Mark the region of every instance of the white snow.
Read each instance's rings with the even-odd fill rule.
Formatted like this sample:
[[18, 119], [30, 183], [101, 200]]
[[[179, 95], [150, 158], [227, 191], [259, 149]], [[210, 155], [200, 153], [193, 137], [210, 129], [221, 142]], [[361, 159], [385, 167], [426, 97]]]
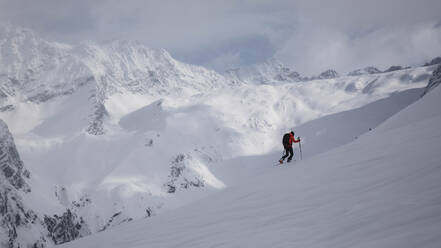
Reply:
[[60, 247], [123, 247], [127, 248], [144, 247], [435, 247], [439, 247], [441, 240], [440, 230], [441, 224], [441, 155], [439, 151], [441, 139], [441, 110], [437, 107], [441, 100], [441, 88], [438, 87], [427, 95], [371, 131], [351, 143], [302, 161], [298, 161], [287, 166], [272, 167], [270, 163], [277, 155], [272, 153], [262, 157], [244, 157], [237, 161], [226, 162], [224, 167], [230, 167], [230, 175], [241, 165], [260, 172], [247, 177], [242, 177], [227, 189], [184, 207], [148, 219], [136, 221], [66, 244]]

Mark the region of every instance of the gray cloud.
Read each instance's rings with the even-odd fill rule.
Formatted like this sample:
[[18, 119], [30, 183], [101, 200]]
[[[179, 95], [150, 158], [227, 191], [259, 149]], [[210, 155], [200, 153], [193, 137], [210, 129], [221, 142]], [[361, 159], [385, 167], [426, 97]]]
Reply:
[[339, 1], [322, 1], [299, 2], [295, 14], [298, 19], [298, 27], [284, 43], [278, 47], [276, 56], [303, 72], [313, 74], [328, 68], [334, 68], [341, 72], [345, 72], [369, 65], [378, 66], [384, 68], [394, 64], [407, 64], [412, 65], [420, 63], [441, 54], [441, 30], [437, 24], [441, 17], [438, 12], [441, 7], [441, 1], [404, 1], [400, 0], [382, 1], [356, 1], [343, 0]]
[[64, 1], [54, 0], [0, 0], [0, 21], [6, 21], [33, 29], [48, 39], [72, 43], [87, 40], [105, 41], [115, 39], [138, 40], [150, 47], [167, 49], [177, 58], [186, 62], [204, 65], [221, 71], [227, 68], [261, 62], [274, 55], [302, 73], [314, 74], [331, 67], [343, 72], [367, 65], [385, 67], [391, 64], [411, 64], [418, 63], [438, 55], [440, 50], [440, 18], [441, 0], [396, 0], [382, 1], [378, 0], [364, 1], [337, 0], [331, 1], [250, 0], [238, 1], [231, 0], [217, 1], [195, 0], [188, 1], [172, 0], [156, 1], [134, 0], [121, 1], [117, 0], [68, 0]]
[[201, 47], [190, 50], [185, 50], [176, 52], [175, 55], [178, 59], [185, 61], [191, 61], [196, 64], [201, 64], [219, 71], [224, 71], [227, 69], [235, 68], [244, 65], [263, 62], [275, 53], [273, 45], [267, 37], [262, 35], [254, 35], [243, 36], [233, 37], [228, 40], [214, 41]]

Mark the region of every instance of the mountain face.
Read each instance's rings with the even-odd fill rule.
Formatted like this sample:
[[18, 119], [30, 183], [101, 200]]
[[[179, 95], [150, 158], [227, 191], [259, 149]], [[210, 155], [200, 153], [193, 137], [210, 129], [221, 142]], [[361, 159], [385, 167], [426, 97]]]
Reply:
[[92, 85], [89, 94], [89, 100], [92, 104], [89, 113], [89, 125], [86, 129], [90, 134], [97, 135], [105, 133], [103, 122], [107, 115], [105, 101], [113, 94], [124, 92], [147, 95], [166, 95], [173, 94], [179, 96], [196, 94], [218, 88], [229, 83], [216, 73], [200, 67], [183, 64], [176, 61], [164, 50], [155, 50], [149, 49], [135, 42], [114, 41], [103, 45], [98, 45], [92, 42], [86, 42], [74, 47], [67, 45], [45, 41], [38, 37], [30, 30], [0, 24], [0, 111], [5, 112], [13, 110], [21, 103], [43, 103], [56, 97], [70, 95], [79, 88], [86, 85]]
[[8, 129], [6, 124], [0, 119], [0, 143], [0, 155], [1, 159], [0, 160], [1, 164], [0, 167], [4, 177], [6, 183], [6, 181], [17, 190], [20, 190], [24, 192], [29, 192], [31, 191], [28, 184], [25, 182], [25, 178], [29, 178], [30, 174], [28, 170], [24, 169], [23, 163], [20, 158], [16, 148], [11, 134]]
[[[0, 119], [0, 224], [0, 243], [1, 247], [15, 248], [24, 247], [43, 247], [54, 244], [61, 244], [89, 234], [86, 224], [77, 217], [71, 213], [69, 209], [59, 217], [57, 215], [51, 216], [46, 215], [33, 210], [29, 203], [26, 203], [25, 198], [33, 194], [30, 185], [25, 181], [30, 179], [30, 172], [25, 168], [17, 150], [11, 134], [6, 124]], [[35, 194], [35, 198], [39, 197]]]
[[405, 69], [409, 69], [412, 67], [406, 66], [406, 67], [394, 65], [395, 66], [391, 66], [386, 70], [384, 71], [385, 73], [388, 72], [396, 71]]
[[280, 62], [273, 58], [261, 64], [258, 64], [241, 68], [231, 69], [226, 71], [225, 76], [232, 80], [242, 81], [250, 83], [267, 84], [281, 84], [289, 82], [302, 82], [314, 80], [327, 79], [331, 79], [336, 78], [340, 76], [335, 70], [330, 69], [323, 72], [317, 76], [308, 77], [302, 76], [297, 72], [284, 65]]
[[424, 66], [430, 66], [434, 65], [441, 64], [441, 57], [437, 57], [433, 59], [429, 62], [424, 64]]
[[69, 94], [76, 88], [90, 80], [90, 71], [84, 66], [73, 56], [69, 52], [72, 48], [69, 46], [45, 41], [36, 36], [32, 31], [5, 25], [0, 25], [0, 81], [1, 85], [0, 94], [0, 104], [5, 105], [9, 103], [12, 109], [14, 106], [9, 98], [14, 98], [20, 101], [43, 102], [48, 100], [56, 96]]
[[[19, 172], [19, 166], [8, 166], [2, 173], [9, 178], [21, 175], [1, 188], [10, 188], [25, 199], [38, 203], [31, 210], [36, 216], [39, 233], [32, 240], [48, 244], [58, 244], [135, 220], [162, 214], [229, 186], [228, 180], [224, 181], [216, 173], [224, 160], [246, 156], [252, 156], [280, 149], [280, 135], [294, 127], [323, 116], [357, 108], [406, 90], [426, 87], [433, 67], [421, 67], [392, 73], [366, 74], [358, 76], [340, 76], [334, 71], [328, 71], [316, 80], [304, 79], [296, 72], [273, 60], [261, 66], [243, 68], [222, 75], [198, 66], [183, 64], [173, 59], [166, 51], [149, 49], [136, 42], [117, 41], [101, 44], [86, 42], [74, 46], [45, 41], [28, 30], [5, 25], [0, 33], [0, 117], [8, 124], [20, 152], [21, 159], [33, 176], [27, 180], [25, 169]], [[25, 193], [27, 184], [31, 192]]]
[[294, 71], [273, 58], [261, 64], [254, 65], [246, 67], [231, 69], [226, 71], [225, 76], [233, 80], [243, 81], [261, 84], [274, 84], [286, 82], [297, 82], [305, 80], [298, 72]]
[[[30, 175], [29, 171], [25, 169], [17, 151], [13, 138], [6, 124], [0, 119], [0, 246], [9, 248], [22, 247], [32, 244], [36, 247], [42, 247], [46, 242], [45, 237], [44, 228], [39, 218], [36, 213], [24, 204], [22, 194], [27, 194], [31, 191], [30, 186], [26, 183], [26, 179], [29, 179]], [[34, 229], [37, 229], [37, 232], [29, 232]]]
[[435, 70], [434, 70], [432, 75], [430, 79], [429, 80], [428, 84], [425, 89], [422, 95], [423, 96], [432, 90], [436, 87], [441, 84], [441, 65], [438, 65]]
[[68, 208], [61, 216], [56, 215], [50, 216], [44, 216], [44, 220], [45, 228], [47, 229], [49, 238], [51, 238], [54, 244], [62, 244], [91, 234], [86, 224], [82, 218], [71, 212]]
[[316, 77], [313, 79], [331, 79], [339, 77], [339, 75], [336, 71], [332, 69], [329, 69], [325, 71], [320, 74]]
[[[45, 41], [36, 36], [32, 31], [11, 26], [0, 25], [0, 78], [2, 87], [0, 93], [4, 105], [8, 97], [16, 97], [20, 100], [26, 100], [37, 103], [46, 101], [56, 96], [70, 94], [79, 87], [92, 81], [96, 84], [96, 97], [98, 102], [102, 102], [108, 96], [116, 92], [123, 90], [139, 93], [149, 93], [153, 84], [156, 92], [175, 87], [197, 91], [217, 86], [216, 83], [221, 84], [219, 75], [200, 67], [186, 65], [175, 61], [165, 50], [152, 50], [134, 42], [115, 41], [100, 46], [91, 42], [87, 42], [75, 47], [67, 45]], [[205, 78], [209, 78], [214, 82], [206, 83]], [[204, 80], [198, 77], [202, 75]]]
[[[370, 67], [361, 68], [363, 69], [358, 69], [348, 73], [348, 76], [357, 76], [369, 74], [374, 74], [381, 73], [381, 71], [375, 67], [369, 66]], [[391, 69], [397, 70], [399, 69], [395, 67]]]

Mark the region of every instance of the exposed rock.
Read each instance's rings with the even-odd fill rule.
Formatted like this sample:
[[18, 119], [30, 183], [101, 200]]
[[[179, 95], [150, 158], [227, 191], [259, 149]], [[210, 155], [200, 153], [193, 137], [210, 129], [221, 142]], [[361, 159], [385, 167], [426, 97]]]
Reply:
[[101, 135], [105, 134], [104, 123], [105, 118], [108, 116], [108, 113], [104, 105], [105, 104], [96, 104], [94, 113], [91, 116], [91, 120], [88, 127], [87, 128], [87, 132], [92, 135]]
[[432, 77], [429, 80], [428, 84], [425, 89], [422, 95], [423, 96], [432, 90], [440, 84], [441, 84], [441, 65], [437, 65], [439, 66], [433, 71]]
[[44, 91], [44, 92], [39, 93], [28, 98], [29, 101], [36, 103], [40, 103], [45, 102], [55, 97], [56, 95], [48, 91]]
[[88, 197], [82, 196], [84, 197], [82, 197], [77, 201], [73, 201], [72, 204], [73, 208], [83, 208], [90, 204], [93, 201]]
[[0, 107], [0, 112], [5, 112], [14, 110], [16, 108], [12, 105], [5, 105], [7, 106]]
[[331, 79], [336, 78], [340, 76], [336, 71], [332, 69], [328, 69], [317, 76], [312, 78], [313, 79]]
[[369, 66], [364, 68], [355, 70], [349, 73], [348, 72], [348, 76], [358, 76], [368, 74], [374, 74], [381, 73], [381, 71], [375, 67]]
[[[0, 24], [0, 45], [0, 75], [4, 75], [4, 80], [1, 81], [3, 95], [10, 96], [16, 95], [15, 92], [19, 92], [20, 100], [29, 101], [36, 103], [44, 102], [57, 96], [67, 94], [77, 88], [85, 80], [91, 76], [90, 70], [71, 53], [72, 46], [56, 43], [48, 42], [40, 38], [30, 30], [10, 25], [6, 25]], [[46, 75], [53, 75], [49, 77]]]
[[11, 134], [8, 129], [6, 124], [0, 119], [0, 170], [5, 178], [15, 189], [24, 191], [25, 192], [31, 192], [29, 185], [26, 183], [24, 178], [29, 178], [30, 173], [25, 169], [23, 163], [20, 158], [13, 139]]
[[[30, 188], [25, 179], [30, 177], [30, 173], [25, 169], [17, 151], [12, 136], [4, 122], [0, 119], [0, 247], [14, 248], [31, 246], [34, 247], [42, 247], [49, 242], [45, 239], [46, 233], [43, 224], [35, 212], [24, 205], [20, 191], [25, 194], [31, 192]], [[31, 229], [35, 231], [30, 232]]]
[[0, 99], [5, 98], [7, 98], [9, 96], [6, 94], [0, 89]]
[[390, 72], [400, 70], [404, 69], [402, 68], [404, 67], [400, 66], [394, 65], [396, 66], [391, 66], [386, 70], [383, 72]]
[[[31, 209], [25, 206], [20, 191], [27, 193], [31, 192], [30, 186], [24, 181], [31, 176], [29, 171], [25, 169], [22, 161], [21, 161], [13, 139], [5, 123], [0, 119], [0, 247], [16, 248], [21, 247], [44, 247], [53, 243], [60, 244], [90, 234], [89, 230], [82, 219], [79, 218], [68, 209], [62, 216], [55, 215], [52, 217], [45, 216], [44, 221]], [[56, 197], [61, 197], [62, 188]], [[36, 231], [30, 231], [31, 229]]]
[[169, 181], [165, 185], [168, 193], [175, 193], [179, 189], [187, 189], [191, 187], [204, 187], [204, 182], [202, 178], [188, 170], [186, 165], [187, 161], [191, 159], [191, 156], [187, 155], [179, 154], [173, 160], [171, 164], [170, 170]]
[[280, 62], [273, 58], [272, 58], [261, 64], [253, 65], [240, 68], [230, 69], [225, 72], [225, 76], [229, 78], [234, 81], [243, 81], [252, 83], [263, 84], [272, 84], [288, 82], [298, 82], [304, 80], [299, 73], [284, 65]]
[[77, 238], [89, 235], [90, 231], [85, 223], [81, 217], [79, 218], [68, 209], [61, 216], [53, 215], [53, 217], [45, 216], [44, 218], [44, 222], [49, 232], [49, 235], [55, 244], [60, 244], [71, 241]]
[[370, 94], [374, 92], [374, 91], [377, 87], [376, 83], [378, 79], [378, 76], [377, 78], [373, 80], [367, 85], [363, 88], [362, 93], [365, 94]]
[[100, 231], [103, 231], [114, 226], [120, 225], [120, 224], [132, 221], [133, 219], [129, 217], [124, 217], [124, 216], [121, 211], [116, 213], [115, 213], [108, 221], [105, 225]]
[[441, 57], [437, 57], [433, 59], [429, 62], [424, 64], [424, 66], [429, 66], [439, 64], [441, 63]]

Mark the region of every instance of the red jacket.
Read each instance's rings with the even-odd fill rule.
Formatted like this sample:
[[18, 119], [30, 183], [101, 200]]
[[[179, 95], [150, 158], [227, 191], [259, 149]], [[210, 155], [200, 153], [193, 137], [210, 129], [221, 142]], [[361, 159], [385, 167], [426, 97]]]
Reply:
[[296, 140], [295, 139], [294, 134], [293, 136], [290, 132], [290, 136], [288, 144], [290, 146], [292, 146], [292, 143], [296, 143], [300, 142], [300, 139]]

